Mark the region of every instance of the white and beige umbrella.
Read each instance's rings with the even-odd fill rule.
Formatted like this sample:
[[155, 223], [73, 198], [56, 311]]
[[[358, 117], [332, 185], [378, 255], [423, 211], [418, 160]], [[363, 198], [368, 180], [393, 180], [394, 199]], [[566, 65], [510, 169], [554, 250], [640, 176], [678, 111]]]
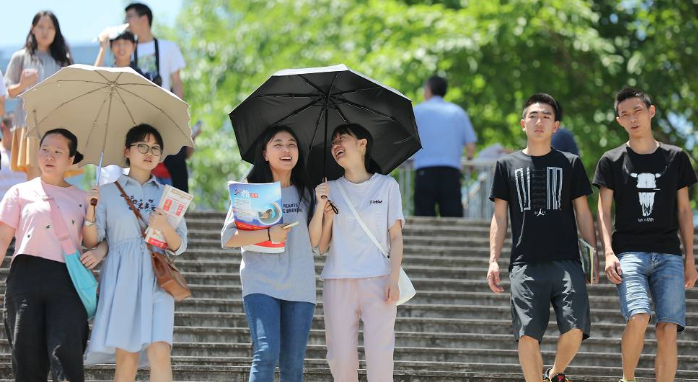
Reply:
[[28, 135], [42, 136], [47, 131], [57, 128], [66, 128], [78, 137], [78, 151], [84, 155], [84, 160], [78, 165], [93, 164], [103, 166], [114, 164], [124, 167], [125, 161], [123, 153], [126, 133], [135, 125], [146, 123], [156, 128], [163, 137], [164, 149], [161, 161], [168, 155], [179, 153], [182, 146], [194, 147], [189, 124], [188, 104], [175, 95], [151, 82], [130, 68], [102, 68], [86, 65], [72, 65], [62, 69], [36, 86], [22, 94], [29, 127]]

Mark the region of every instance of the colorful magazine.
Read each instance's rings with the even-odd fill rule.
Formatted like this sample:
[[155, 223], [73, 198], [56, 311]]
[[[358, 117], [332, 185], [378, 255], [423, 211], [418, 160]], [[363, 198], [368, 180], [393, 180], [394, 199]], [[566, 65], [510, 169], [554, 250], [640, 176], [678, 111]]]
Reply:
[[[238, 230], [265, 230], [275, 225], [283, 224], [283, 214], [281, 196], [281, 182], [267, 183], [245, 183], [230, 181], [228, 183], [232, 208], [234, 213], [234, 223]], [[242, 249], [264, 253], [283, 253], [285, 249], [285, 242], [278, 243], [269, 240], [257, 244], [245, 246]]]
[[[162, 195], [158, 204], [158, 208], [163, 210], [167, 216], [169, 222], [173, 227], [177, 227], [187, 210], [193, 199], [192, 195], [171, 186], [165, 185]], [[161, 232], [148, 227], [146, 230], [146, 236], [145, 241], [150, 244], [164, 250], [167, 246], [166, 239]]]
[[596, 263], [596, 249], [584, 240], [579, 237], [579, 246], [580, 259], [587, 283], [594, 284], [594, 278]]

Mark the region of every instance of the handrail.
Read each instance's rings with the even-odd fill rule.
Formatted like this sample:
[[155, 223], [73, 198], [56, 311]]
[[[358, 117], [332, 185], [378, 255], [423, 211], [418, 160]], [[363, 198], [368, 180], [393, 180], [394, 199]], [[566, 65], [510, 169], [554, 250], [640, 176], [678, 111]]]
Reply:
[[[478, 159], [469, 160], [464, 158], [461, 161], [461, 189], [462, 201], [464, 209], [464, 218], [475, 219], [490, 219], [492, 215], [494, 206], [489, 200], [489, 194], [492, 183], [492, 178], [496, 161], [494, 160]], [[410, 159], [397, 168], [397, 176], [402, 196], [403, 207], [403, 211], [406, 216], [413, 214], [413, 182], [414, 170], [413, 161]]]

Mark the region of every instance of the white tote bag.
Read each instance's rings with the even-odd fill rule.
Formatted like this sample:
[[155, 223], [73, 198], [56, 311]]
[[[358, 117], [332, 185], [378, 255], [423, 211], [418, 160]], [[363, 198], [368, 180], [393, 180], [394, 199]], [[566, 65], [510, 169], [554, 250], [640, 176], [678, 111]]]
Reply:
[[[389, 254], [377, 240], [365, 224], [350, 200], [349, 199], [343, 187], [340, 182], [336, 183], [341, 194], [359, 224], [374, 244], [389, 261]], [[407, 302], [416, 295], [416, 291], [408, 276], [401, 267], [400, 271], [398, 284], [399, 288], [399, 298], [396, 305], [401, 305]]]

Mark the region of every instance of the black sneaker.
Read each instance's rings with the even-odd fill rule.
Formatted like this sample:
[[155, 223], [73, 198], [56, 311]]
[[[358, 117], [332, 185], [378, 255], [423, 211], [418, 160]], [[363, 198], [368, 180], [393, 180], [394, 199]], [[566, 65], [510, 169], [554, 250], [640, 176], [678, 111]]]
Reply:
[[559, 373], [551, 377], [550, 378], [550, 373], [551, 369], [548, 369], [543, 376], [543, 381], [546, 382], [571, 382], [566, 376], [565, 374], [561, 373]]

